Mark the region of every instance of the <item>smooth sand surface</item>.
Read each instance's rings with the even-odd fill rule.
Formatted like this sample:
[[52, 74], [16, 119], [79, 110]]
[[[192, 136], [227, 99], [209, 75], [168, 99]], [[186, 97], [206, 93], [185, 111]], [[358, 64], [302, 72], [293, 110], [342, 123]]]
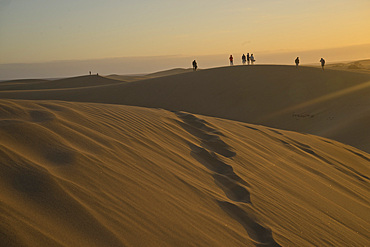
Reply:
[[[363, 73], [328, 71], [323, 72], [314, 68], [295, 68], [287, 66], [240, 66], [199, 71], [134, 82], [124, 82], [93, 76], [65, 79], [65, 84], [58, 82], [28, 81], [4, 82], [7, 86], [14, 84], [17, 88], [0, 88], [0, 246], [266, 246], [367, 246], [370, 242], [370, 154], [356, 147], [323, 137], [330, 135], [343, 138], [347, 143], [354, 140], [364, 149], [368, 135], [369, 107], [369, 76]], [[302, 132], [316, 131], [315, 135], [292, 131], [294, 126]], [[270, 127], [262, 122], [272, 125], [284, 125], [285, 130]]]

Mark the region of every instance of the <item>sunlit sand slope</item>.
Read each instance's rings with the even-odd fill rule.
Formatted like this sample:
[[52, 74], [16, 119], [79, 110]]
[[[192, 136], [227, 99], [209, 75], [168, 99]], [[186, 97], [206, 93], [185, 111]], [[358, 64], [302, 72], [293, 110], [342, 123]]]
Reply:
[[367, 246], [370, 240], [369, 187], [369, 154], [332, 140], [259, 126], [187, 113], [128, 106], [42, 101], [0, 100], [0, 246], [227, 246]]
[[171, 110], [183, 110], [194, 113], [218, 117], [256, 124], [314, 134], [334, 139], [370, 152], [370, 132], [368, 128], [370, 124], [370, 74], [328, 70], [324, 72], [317, 68], [285, 66], [235, 66], [198, 71], [122, 84], [116, 84], [104, 86], [80, 88], [20, 91], [16, 90], [4, 90], [0, 92], [0, 97], [5, 98], [32, 99], [53, 99], [73, 101], [121, 104], [160, 108]]

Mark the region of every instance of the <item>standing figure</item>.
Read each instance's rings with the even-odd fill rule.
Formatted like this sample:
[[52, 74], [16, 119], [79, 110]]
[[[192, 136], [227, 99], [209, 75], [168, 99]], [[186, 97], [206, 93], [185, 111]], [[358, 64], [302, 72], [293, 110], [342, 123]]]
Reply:
[[322, 68], [323, 72], [324, 71], [325, 61], [322, 57], [320, 60], [320, 61]]
[[195, 72], [197, 69], [197, 63], [195, 59], [192, 63], [193, 69]]
[[298, 67], [300, 60], [299, 62], [299, 58], [298, 56], [295, 60], [296, 67]]
[[254, 55], [252, 53], [250, 57], [251, 63], [253, 65], [255, 61]]
[[247, 60], [248, 66], [250, 63], [250, 56], [248, 52], [247, 54]]
[[233, 64], [233, 56], [231, 54], [229, 58], [230, 62], [230, 66], [234, 65]]
[[89, 75], [91, 75], [91, 71], [89, 71]]
[[246, 57], [244, 53], [242, 56], [242, 64], [245, 65], [246, 63]]

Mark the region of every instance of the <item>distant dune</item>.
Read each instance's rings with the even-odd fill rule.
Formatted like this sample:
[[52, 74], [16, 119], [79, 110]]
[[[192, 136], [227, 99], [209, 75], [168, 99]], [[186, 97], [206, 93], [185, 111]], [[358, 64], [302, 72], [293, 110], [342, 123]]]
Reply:
[[163, 71], [158, 72], [149, 74], [146, 76], [152, 78], [167, 76], [179, 74], [190, 72], [194, 71], [192, 70], [194, 69], [187, 69], [177, 68], [175, 69], [174, 69]]
[[5, 90], [9, 91], [16, 90], [24, 91], [31, 90], [39, 90], [50, 89], [54, 90], [59, 89], [64, 89], [88, 87], [116, 84], [122, 83], [122, 82], [115, 80], [94, 75], [89, 76], [83, 76], [71, 78], [67, 78], [54, 80], [23, 80], [5, 81], [0, 84], [0, 92]]
[[[0, 246], [251, 246], [365, 246], [369, 243], [370, 216], [369, 211], [370, 185], [369, 154], [347, 145], [321, 137], [189, 113], [131, 106], [51, 101], [0, 100], [0, 186]], [[259, 87], [268, 93], [266, 86], [278, 77], [264, 68], [225, 68], [170, 77], [163, 81], [153, 80], [134, 84], [130, 87], [119, 84], [94, 91], [96, 98], [79, 98], [85, 100], [112, 99], [112, 103], [129, 96], [123, 92], [134, 93], [145, 84], [151, 89], [158, 88], [146, 97], [163, 96], [162, 91], [173, 84], [168, 100], [178, 100], [186, 106], [192, 107], [191, 101], [203, 94], [203, 101], [192, 103], [201, 109], [218, 108], [210, 94], [218, 100], [224, 97], [230, 101], [232, 92], [226, 89], [236, 87], [234, 74], [242, 70], [259, 73], [251, 77], [253, 83], [243, 78], [238, 79], [240, 94], [251, 96], [242, 90], [255, 90]], [[33, 94], [41, 98], [49, 94], [56, 98], [73, 91], [77, 96], [81, 89], [74, 91], [49, 90], [46, 94], [36, 91], [20, 95], [25, 98]], [[361, 85], [361, 76], [343, 73], [340, 81], [331, 81], [346, 89], [346, 75], [355, 78], [354, 85]], [[254, 109], [265, 112], [268, 107], [255, 99], [262, 105], [254, 105], [245, 110], [247, 115]], [[297, 70], [295, 84], [301, 83], [303, 92], [308, 90]], [[271, 79], [267, 83], [252, 87], [260, 76]], [[280, 68], [287, 79], [293, 71], [288, 68]], [[283, 99], [276, 90], [269, 100]], [[197, 78], [210, 78], [202, 86]], [[287, 82], [281, 81], [282, 89], [289, 89]], [[338, 78], [330, 72], [323, 78]], [[233, 101], [228, 109], [240, 107]], [[193, 86], [186, 92], [184, 88], [187, 83]], [[297, 117], [297, 122], [312, 118]], [[318, 87], [319, 82], [311, 82], [313, 88]], [[227, 112], [225, 108], [218, 109], [222, 113]], [[186, 95], [190, 102], [183, 102]], [[185, 96], [179, 97], [177, 90]], [[222, 96], [220, 88], [225, 88]], [[223, 85], [222, 79], [229, 83]]]
[[148, 78], [144, 75], [123, 75], [111, 74], [113, 75], [104, 76], [104, 77], [115, 80], [128, 82], [140, 80], [146, 79]]
[[178, 74], [189, 72], [193, 71], [191, 70], [193, 69], [187, 69], [177, 68], [175, 69], [167, 70], [154, 73], [147, 74], [143, 75], [116, 75], [116, 74], [105, 76], [108, 78], [123, 81], [127, 81], [131, 82], [134, 81], [147, 79], [161, 77]]
[[[24, 99], [63, 100], [72, 101], [132, 105], [171, 110], [182, 110], [194, 113], [239, 121], [318, 135], [346, 143], [368, 152], [370, 151], [370, 133], [367, 128], [370, 124], [370, 75], [366, 73], [359, 73], [344, 71], [328, 70], [324, 72], [317, 68], [303, 67], [264, 65], [266, 66], [244, 66], [224, 67], [143, 80], [127, 83], [112, 83], [97, 87], [92, 87], [61, 89], [56, 86], [47, 90], [39, 90], [35, 87], [29, 91], [19, 91], [22, 87], [13, 90], [3, 89], [0, 93], [1, 98]], [[103, 78], [99, 77], [86, 77], [91, 85], [99, 84]]]
[[339, 70], [344, 70], [360, 72], [370, 73], [370, 59], [368, 60], [364, 60], [348, 62], [339, 63], [329, 64], [325, 67], [332, 69]]

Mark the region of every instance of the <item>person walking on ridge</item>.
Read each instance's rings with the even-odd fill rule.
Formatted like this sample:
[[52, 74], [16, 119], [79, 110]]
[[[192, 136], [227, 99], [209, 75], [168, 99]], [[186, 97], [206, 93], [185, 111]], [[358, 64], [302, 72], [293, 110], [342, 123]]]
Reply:
[[229, 58], [230, 62], [230, 66], [234, 65], [233, 64], [233, 56], [231, 54]]
[[251, 63], [253, 65], [255, 61], [254, 55], [252, 53], [250, 57]]
[[246, 57], [244, 53], [242, 56], [242, 64], [245, 65], [246, 63]]
[[248, 52], [247, 54], [247, 63], [249, 66], [250, 62], [250, 56]]
[[325, 61], [322, 57], [320, 60], [320, 61], [322, 68], [323, 72], [324, 71]]
[[197, 63], [195, 59], [192, 63], [193, 69], [195, 72], [197, 69]]
[[298, 56], [295, 60], [296, 67], [298, 67], [300, 60], [299, 62], [299, 58]]

